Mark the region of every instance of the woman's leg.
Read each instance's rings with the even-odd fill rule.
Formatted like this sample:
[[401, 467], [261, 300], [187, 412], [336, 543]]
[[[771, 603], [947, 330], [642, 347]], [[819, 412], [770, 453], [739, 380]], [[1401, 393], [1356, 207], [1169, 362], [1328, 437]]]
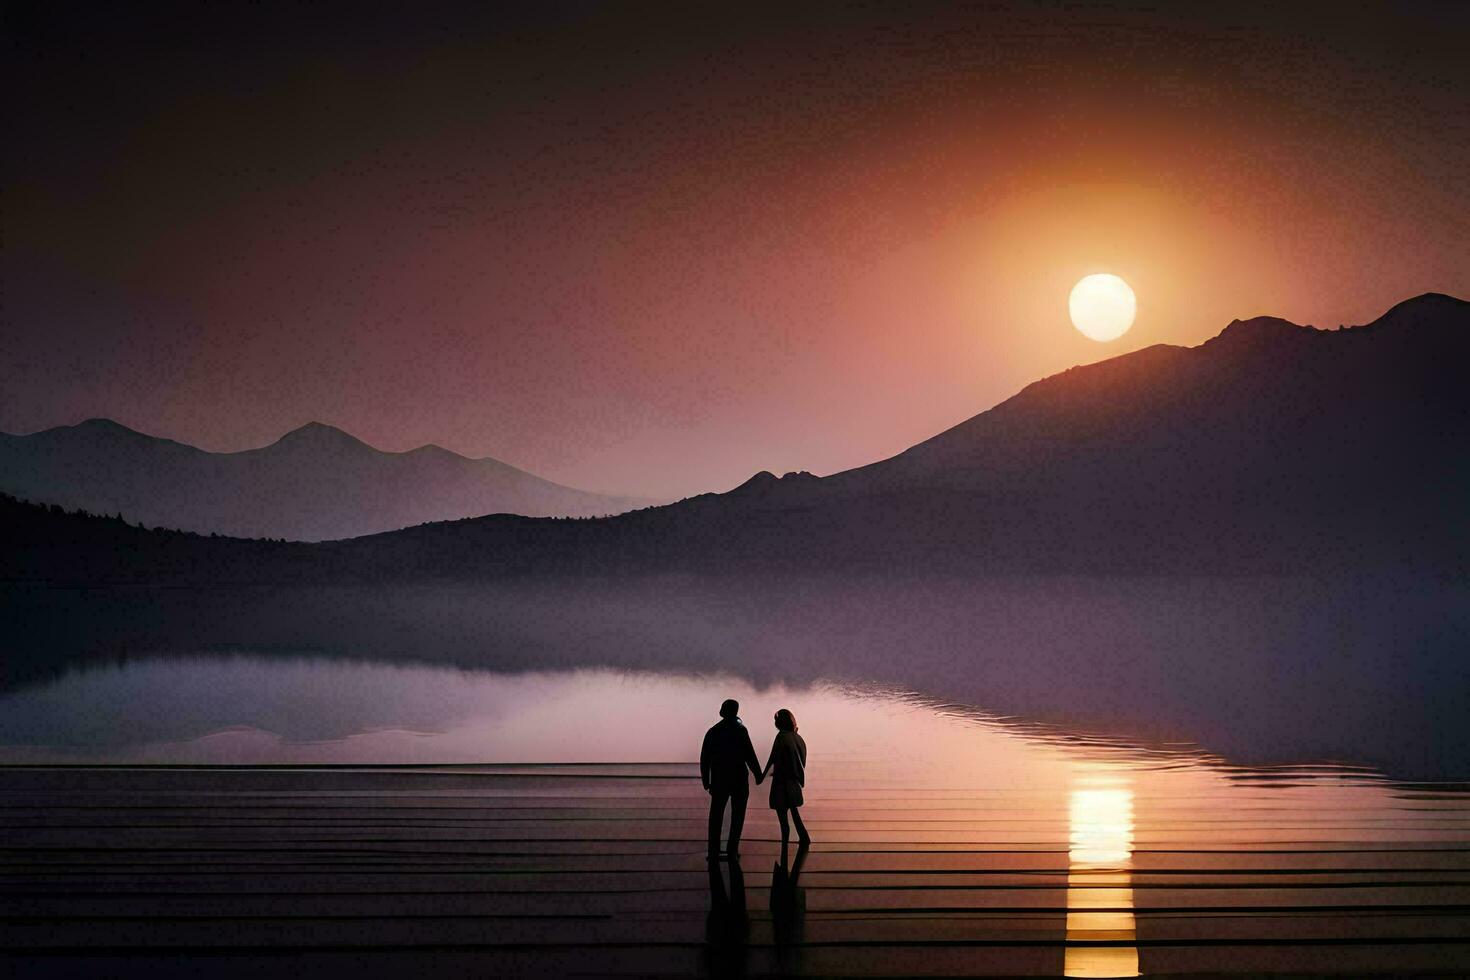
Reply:
[[[802, 844], [809, 844], [811, 840], [802, 820], [799, 812], [799, 808], [793, 807], [791, 810], [791, 816], [795, 823], [799, 839]], [[784, 812], [782, 816], [783, 840], [785, 835], [785, 828], [786, 824]]]
[[789, 827], [787, 813], [786, 809], [782, 808], [776, 810], [780, 827], [783, 846], [789, 841]]

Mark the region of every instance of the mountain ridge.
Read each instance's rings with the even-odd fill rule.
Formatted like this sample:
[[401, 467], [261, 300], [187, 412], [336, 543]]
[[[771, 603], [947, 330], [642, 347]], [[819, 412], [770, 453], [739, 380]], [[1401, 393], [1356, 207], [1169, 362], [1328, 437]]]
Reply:
[[[595, 521], [565, 522], [502, 515], [434, 522], [333, 545], [314, 556], [310, 575], [432, 578], [771, 570], [903, 570], [923, 573], [1157, 571], [1220, 572], [1417, 565], [1461, 575], [1470, 565], [1470, 530], [1462, 500], [1470, 498], [1470, 388], [1463, 377], [1470, 358], [1470, 303], [1435, 293], [1404, 302], [1366, 326], [1325, 332], [1274, 318], [1239, 321], [1197, 347], [1156, 345], [1037, 380], [1003, 402], [893, 457], [826, 477], [761, 472], [734, 489]], [[1219, 344], [1237, 324], [1265, 323], [1266, 343]]]
[[539, 516], [590, 516], [617, 513], [656, 501], [592, 493], [550, 481], [491, 457], [474, 459], [431, 444], [400, 452], [383, 451], [334, 426], [315, 421], [296, 427], [265, 446], [231, 452], [212, 452], [172, 439], [150, 435], [101, 417], [21, 435], [0, 433], [0, 492], [98, 513], [121, 513], [148, 524], [230, 536], [323, 540], [368, 534], [439, 520], [506, 511]]
[[[233, 456], [245, 453], [257, 453], [279, 445], [314, 441], [347, 443], [385, 456], [404, 456], [427, 451], [434, 451], [462, 460], [473, 462], [493, 462], [530, 475], [536, 475], [494, 457], [471, 457], [433, 443], [427, 443], [405, 450], [387, 450], [372, 445], [338, 426], [314, 420], [298, 425], [265, 445], [236, 450], [209, 450], [168, 437], [149, 434], [106, 416], [94, 416], [75, 423], [52, 426], [27, 433], [0, 433], [13, 438], [30, 438], [70, 430], [109, 432], [159, 443], [171, 444], [207, 456]], [[557, 483], [568, 489], [577, 489]]]
[[1075, 410], [1084, 397], [1101, 398], [1117, 395], [1124, 404], [1136, 398], [1145, 380], [1157, 384], [1160, 372], [1179, 372], [1181, 382], [1192, 383], [1201, 380], [1193, 369], [1218, 354], [1228, 353], [1230, 358], [1211, 365], [1227, 372], [1236, 357], [1276, 355], [1290, 358], [1289, 367], [1316, 342], [1327, 337], [1353, 341], [1394, 331], [1403, 338], [1421, 326], [1444, 333], [1444, 321], [1458, 319], [1461, 343], [1470, 337], [1470, 302], [1432, 291], [1402, 301], [1368, 324], [1329, 330], [1301, 325], [1279, 317], [1265, 316], [1234, 320], [1214, 336], [1194, 346], [1156, 344], [1090, 364], [1077, 365], [1027, 384], [1016, 394], [888, 458], [823, 478], [839, 482], [886, 471], [894, 460], [918, 459], [984, 424], [1010, 425], [1012, 415], [1022, 410], [1030, 413], [1031, 436], [1036, 438], [1036, 416], [1053, 403]]

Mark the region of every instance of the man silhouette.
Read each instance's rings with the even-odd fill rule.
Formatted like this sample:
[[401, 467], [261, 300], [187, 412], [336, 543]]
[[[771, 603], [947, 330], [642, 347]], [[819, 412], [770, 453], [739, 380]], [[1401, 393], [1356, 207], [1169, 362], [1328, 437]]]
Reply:
[[725, 806], [729, 802], [731, 814], [727, 853], [730, 861], [738, 861], [739, 842], [749, 795], [749, 786], [746, 770], [755, 775], [757, 784], [762, 781], [762, 773], [748, 732], [738, 718], [739, 703], [732, 699], [724, 701], [719, 712], [722, 720], [708, 730], [704, 738], [700, 756], [701, 777], [704, 787], [711, 797], [708, 831], [708, 854], [712, 860], [718, 857], [721, 828]]

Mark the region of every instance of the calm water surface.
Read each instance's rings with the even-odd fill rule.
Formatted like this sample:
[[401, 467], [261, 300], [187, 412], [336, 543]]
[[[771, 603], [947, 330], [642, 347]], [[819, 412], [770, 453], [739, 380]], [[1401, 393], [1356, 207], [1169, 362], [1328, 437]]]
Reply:
[[[1352, 939], [1355, 909], [1377, 910], [1376, 926], [1452, 940], [1465, 935], [1470, 895], [1462, 855], [1470, 845], [1470, 797], [1456, 784], [1397, 784], [1368, 769], [1342, 765], [1247, 769], [1183, 746], [1139, 747], [1073, 738], [900, 692], [818, 683], [807, 688], [757, 687], [733, 678], [592, 671], [498, 674], [428, 667], [244, 657], [145, 660], [75, 671], [44, 685], [0, 695], [0, 763], [373, 764], [534, 769], [636, 776], [684, 794], [701, 737], [724, 697], [738, 698], [760, 755], [769, 747], [775, 709], [792, 708], [810, 748], [806, 813], [821, 848], [856, 854], [992, 854], [1001, 863], [1031, 855], [1063, 877], [1067, 976], [1127, 976], [1145, 972], [1135, 940], [1142, 915], [1158, 928], [1174, 910], [1209, 916], [1218, 930], [1236, 910], [1258, 926]], [[806, 901], [840, 917], [846, 901], [900, 907], [916, 901], [889, 878], [887, 892], [833, 887]], [[752, 842], [774, 838], [775, 823], [758, 788], [747, 833]], [[614, 834], [661, 841], [670, 827], [631, 820]], [[1043, 893], [989, 890], [977, 900], [1025, 904]], [[678, 829], [697, 844], [699, 817], [694, 811]]]
[[[675, 763], [694, 760], [702, 734], [723, 698], [735, 697], [758, 745], [772, 732], [770, 717], [779, 706], [793, 709], [825, 762], [853, 775], [870, 770], [874, 778], [990, 784], [1022, 779], [1030, 786], [1047, 785], [1078, 765], [1104, 765], [1238, 781], [1247, 773], [1186, 745], [1142, 746], [1079, 737], [895, 689], [818, 681], [808, 686], [758, 685], [727, 675], [686, 675], [600, 669], [508, 673], [330, 659], [211, 655], [146, 658], [77, 667], [52, 680], [0, 694], [0, 763], [204, 764]], [[1259, 777], [1377, 779], [1366, 767], [1335, 766], [1255, 771]]]

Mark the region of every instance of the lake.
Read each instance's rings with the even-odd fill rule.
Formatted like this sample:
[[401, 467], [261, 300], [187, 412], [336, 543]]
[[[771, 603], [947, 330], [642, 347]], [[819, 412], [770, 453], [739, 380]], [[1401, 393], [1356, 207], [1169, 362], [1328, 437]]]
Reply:
[[[706, 676], [600, 669], [507, 673], [321, 658], [213, 654], [144, 658], [75, 667], [46, 682], [0, 694], [0, 763], [209, 764], [352, 764], [688, 762], [697, 758], [700, 739], [726, 697], [738, 698], [757, 742], [773, 733], [769, 719], [777, 707], [793, 708], [829, 764], [869, 766], [891, 774], [985, 773], [988, 779], [1017, 770], [1033, 783], [1065, 753], [1121, 752], [1152, 760], [1160, 754], [1101, 740], [1080, 740], [1043, 727], [998, 719], [973, 706], [942, 703], [904, 690], [828, 682], [800, 688], [775, 683], [761, 687], [729, 675]], [[1164, 755], [1174, 763], [1206, 758], [1176, 746]]]
[[[802, 687], [817, 678], [858, 686], [872, 683], [1135, 742], [1194, 742], [1237, 763], [1272, 765], [1331, 761], [1375, 766], [1396, 777], [1435, 780], [1470, 778], [1470, 660], [1463, 651], [1470, 630], [1470, 590], [1461, 582], [1387, 576], [1307, 578], [1053, 577], [966, 580], [894, 575], [864, 578], [580, 580], [574, 583], [443, 583], [415, 586], [168, 588], [56, 588], [16, 586], [0, 589], [0, 622], [7, 623], [0, 655], [0, 689], [13, 735], [0, 744], [136, 751], [143, 741], [184, 741], [238, 725], [280, 735], [285, 742], [323, 741], [395, 727], [444, 737], [455, 724], [513, 696], [509, 678], [529, 671], [605, 669], [640, 678], [720, 672], [766, 686]], [[528, 687], [515, 696], [544, 704], [550, 691]], [[466, 670], [439, 674], [383, 665], [416, 665]], [[87, 667], [126, 662], [122, 673], [86, 672]], [[672, 734], [698, 723], [675, 715]], [[250, 738], [237, 732], [221, 740], [240, 747]], [[167, 653], [167, 669], [147, 657]], [[658, 716], [634, 705], [636, 718]]]
[[[1355, 764], [1242, 767], [1191, 746], [1091, 739], [895, 689], [836, 683], [761, 686], [730, 676], [599, 670], [505, 673], [302, 657], [215, 655], [97, 663], [0, 695], [0, 786], [6, 806], [7, 947], [61, 970], [188, 972], [205, 949], [216, 975], [251, 974], [283, 954], [312, 969], [372, 976], [428, 967], [496, 972], [1009, 973], [1111, 976], [1198, 971], [1458, 970], [1470, 962], [1470, 791], [1459, 783], [1403, 783]], [[723, 698], [734, 696], [763, 758], [777, 707], [793, 709], [810, 749], [806, 814], [814, 848], [783, 857], [763, 786], [753, 791], [742, 869], [703, 862], [703, 801], [693, 760]]]

